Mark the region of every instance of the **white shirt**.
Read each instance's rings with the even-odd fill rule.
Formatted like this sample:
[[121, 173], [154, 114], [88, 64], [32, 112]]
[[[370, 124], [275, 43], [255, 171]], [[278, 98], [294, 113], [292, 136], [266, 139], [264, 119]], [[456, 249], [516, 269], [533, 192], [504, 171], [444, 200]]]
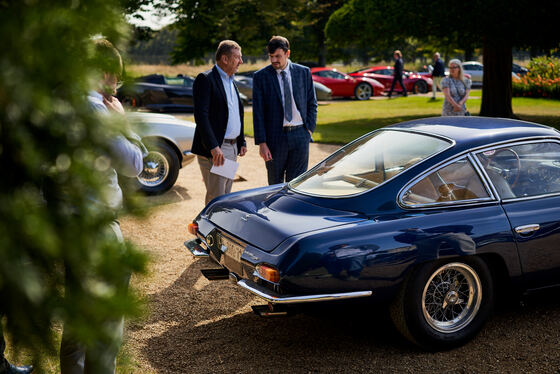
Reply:
[[[293, 87], [290, 66], [291, 62], [289, 59], [284, 69], [278, 69], [276, 70], [280, 88], [281, 92], [282, 98], [284, 98], [284, 87], [281, 72], [284, 71], [286, 72], [286, 76], [289, 85], [291, 89], [290, 92], [292, 100], [291, 99], [292, 105], [292, 119], [289, 123], [284, 116], [283, 122], [283, 126], [295, 126], [303, 124], [303, 120], [300, 113], [297, 108], [293, 95]], [[282, 100], [283, 106], [285, 101], [286, 100]]]
[[[127, 177], [134, 177], [140, 174], [143, 169], [143, 159], [141, 150], [135, 145], [130, 142], [122, 135], [118, 135], [109, 143], [113, 153], [118, 159], [112, 161], [112, 164], [118, 164], [120, 172]], [[107, 187], [105, 195], [105, 199], [102, 203], [114, 210], [118, 210], [121, 207], [123, 198], [122, 191], [118, 183], [118, 178], [117, 173], [113, 165], [107, 171]], [[103, 102], [103, 96], [99, 93], [95, 91], [90, 91], [88, 95], [88, 100], [93, 110], [104, 115], [109, 115], [109, 111]]]
[[225, 134], [223, 139], [236, 139], [240, 135], [241, 127], [240, 117], [238, 96], [234, 84], [234, 79], [233, 75], [229, 77], [217, 64], [216, 66], [218, 71], [220, 75], [224, 88], [226, 95], [228, 106], [228, 120]]

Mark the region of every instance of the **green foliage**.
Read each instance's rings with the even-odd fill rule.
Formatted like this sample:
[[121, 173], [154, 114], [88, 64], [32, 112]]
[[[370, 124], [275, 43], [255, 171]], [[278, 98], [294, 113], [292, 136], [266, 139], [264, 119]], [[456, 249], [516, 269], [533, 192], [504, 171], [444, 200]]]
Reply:
[[529, 71], [527, 75], [519, 80], [512, 83], [514, 96], [535, 97], [542, 97], [547, 98], [560, 99], [560, 58], [540, 57], [531, 60], [529, 64]]
[[[390, 100], [382, 98], [365, 101], [347, 100], [335, 100], [324, 105], [319, 105], [318, 111], [317, 128], [313, 135], [314, 141], [318, 143], [345, 144], [372, 130], [399, 122], [425, 117], [440, 116], [443, 102], [443, 98], [432, 102], [428, 97], [411, 95], [407, 98], [397, 98]], [[520, 119], [539, 123], [555, 127], [560, 129], [560, 101], [529, 98], [514, 98], [512, 103], [515, 111]], [[477, 115], [481, 107], [480, 90], [471, 90], [471, 94], [466, 106], [473, 115]], [[245, 134], [253, 137], [252, 120], [252, 112], [247, 112], [245, 118]]]
[[[47, 351], [51, 354], [57, 353], [51, 326], [54, 321], [64, 321], [86, 345], [95, 341], [110, 342], [112, 333], [103, 327], [106, 320], [137, 313], [136, 299], [121, 286], [128, 273], [144, 269], [146, 258], [130, 246], [120, 247], [105, 228], [113, 219], [112, 214], [94, 202], [104, 200], [106, 192], [106, 170], [111, 167], [109, 141], [123, 123], [109, 119], [102, 120], [92, 113], [85, 96], [99, 76], [94, 76], [90, 58], [93, 52], [92, 35], [102, 34], [118, 46], [123, 40], [126, 27], [122, 19], [120, 4], [118, 0], [58, 1], [27, 0], [23, 1], [0, 1], [0, 35], [4, 50], [0, 58], [0, 161], [5, 167], [0, 193], [0, 311], [7, 316], [7, 328], [14, 338], [17, 347], [28, 347], [33, 352]], [[135, 206], [131, 200], [125, 200], [126, 209]], [[64, 298], [66, 279], [71, 281]]]
[[[163, 63], [168, 64], [170, 61], [170, 56], [176, 42], [177, 36], [177, 30], [170, 27], [165, 27], [158, 31], [151, 31], [149, 37], [145, 36], [140, 38], [136, 38], [132, 45], [127, 50], [129, 57], [136, 63], [149, 63], [154, 64]], [[145, 30], [136, 28], [137, 33]]]
[[326, 54], [324, 27], [332, 12], [343, 4], [343, 0], [272, 0], [264, 2], [257, 0], [179, 0], [177, 9], [178, 21], [174, 26], [179, 30], [176, 46], [172, 54], [173, 63], [192, 61], [203, 63], [212, 58], [218, 44], [223, 39], [233, 39], [242, 46], [244, 55], [261, 56], [266, 54], [265, 48], [268, 41], [273, 35], [283, 35], [290, 40], [294, 59], [298, 61], [307, 60], [324, 61]]

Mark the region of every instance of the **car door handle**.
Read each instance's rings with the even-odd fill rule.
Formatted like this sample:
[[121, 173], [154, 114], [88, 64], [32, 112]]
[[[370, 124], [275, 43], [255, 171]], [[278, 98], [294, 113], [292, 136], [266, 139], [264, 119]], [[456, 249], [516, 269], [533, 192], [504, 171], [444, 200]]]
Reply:
[[540, 225], [538, 224], [532, 224], [528, 225], [524, 225], [516, 227], [515, 230], [518, 234], [523, 235], [528, 235], [540, 229]]

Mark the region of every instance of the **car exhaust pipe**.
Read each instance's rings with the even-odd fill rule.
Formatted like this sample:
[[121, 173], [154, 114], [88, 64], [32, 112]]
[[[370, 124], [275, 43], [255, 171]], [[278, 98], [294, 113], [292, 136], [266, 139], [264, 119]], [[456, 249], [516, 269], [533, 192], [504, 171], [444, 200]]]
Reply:
[[225, 280], [229, 279], [229, 272], [227, 269], [223, 268], [217, 268], [215, 269], [201, 269], [201, 273], [209, 280], [213, 281], [214, 280]]
[[275, 317], [286, 316], [290, 313], [287, 308], [279, 305], [272, 304], [271, 302], [266, 305], [256, 305], [252, 307], [254, 313], [261, 317]]

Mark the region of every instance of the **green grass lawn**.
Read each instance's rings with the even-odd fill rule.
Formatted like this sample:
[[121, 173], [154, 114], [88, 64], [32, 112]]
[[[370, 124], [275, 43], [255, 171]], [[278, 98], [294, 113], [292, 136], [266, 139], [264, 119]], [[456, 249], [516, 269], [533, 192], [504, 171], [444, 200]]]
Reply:
[[[398, 97], [390, 100], [383, 98], [376, 100], [363, 101], [347, 100], [335, 100], [319, 106], [318, 113], [317, 128], [313, 135], [314, 141], [322, 143], [344, 144], [372, 130], [391, 124], [414, 119], [441, 115], [441, 110], [443, 99], [439, 98], [435, 101], [430, 101], [428, 96], [410, 96], [406, 98]], [[560, 128], [560, 101], [556, 100], [525, 98], [513, 98], [513, 111], [520, 119], [548, 125]], [[472, 115], [476, 115], [480, 112], [481, 98], [481, 90], [473, 90], [467, 106]], [[253, 137], [252, 118], [252, 112], [245, 112], [245, 134]]]

